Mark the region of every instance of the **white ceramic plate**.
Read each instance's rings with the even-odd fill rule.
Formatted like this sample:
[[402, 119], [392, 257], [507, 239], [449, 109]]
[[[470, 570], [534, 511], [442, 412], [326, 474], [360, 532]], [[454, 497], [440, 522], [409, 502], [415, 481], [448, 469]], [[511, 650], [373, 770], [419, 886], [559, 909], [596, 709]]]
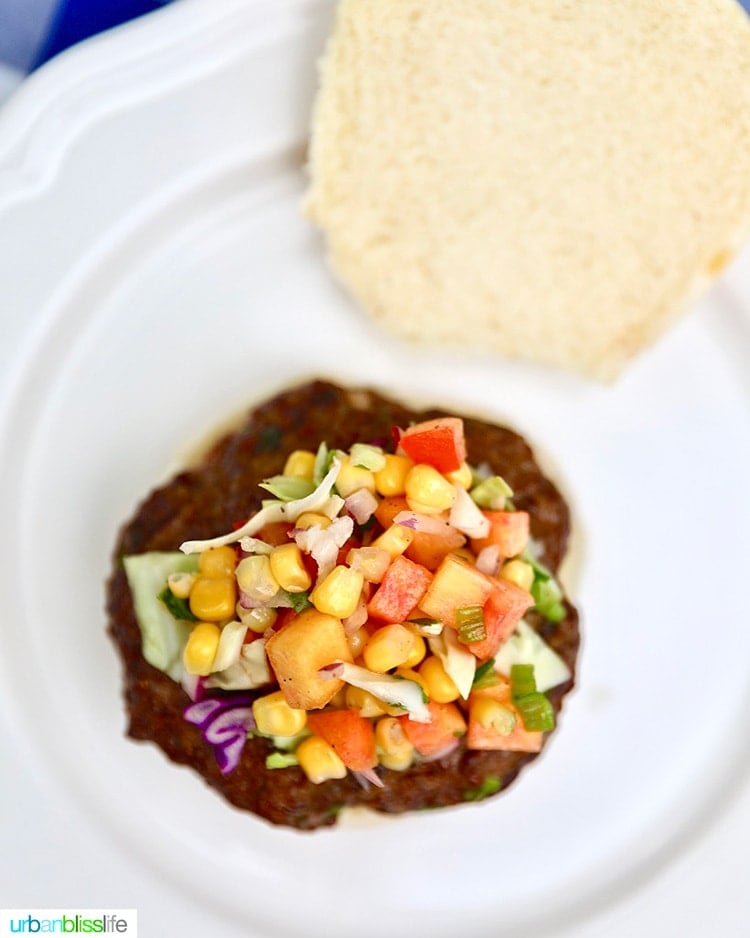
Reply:
[[[93, 44], [40, 74], [0, 123], [0, 272], [10, 307], [0, 445], [0, 508], [6, 549], [0, 571], [3, 655], [0, 700], [19, 761], [52, 778], [61, 800], [97, 829], [116, 861], [159, 872], [164, 881], [164, 919], [196, 902], [215, 923], [214, 934], [307, 936], [498, 935], [581, 934], [626, 907], [639, 887], [693, 854], [709, 869], [715, 858], [700, 851], [747, 792], [747, 752], [735, 740], [750, 715], [750, 647], [743, 568], [748, 558], [750, 445], [750, 266], [744, 257], [700, 306], [609, 389], [527, 366], [407, 348], [376, 331], [330, 280], [319, 238], [300, 218], [306, 121], [330, 8], [328, 2], [187, 2], [159, 17]], [[269, 393], [315, 373], [509, 421], [534, 442], [570, 499], [576, 518], [575, 552], [567, 575], [584, 617], [580, 678], [552, 745], [507, 794], [484, 804], [398, 818], [349, 817], [336, 829], [308, 835], [276, 828], [231, 809], [190, 772], [170, 765], [157, 749], [124, 739], [119, 664], [104, 631], [103, 587], [118, 526], [153, 485], [163, 480], [214, 426]], [[104, 872], [80, 858], [94, 888]], [[742, 841], [730, 836], [721, 849], [739, 852]]]

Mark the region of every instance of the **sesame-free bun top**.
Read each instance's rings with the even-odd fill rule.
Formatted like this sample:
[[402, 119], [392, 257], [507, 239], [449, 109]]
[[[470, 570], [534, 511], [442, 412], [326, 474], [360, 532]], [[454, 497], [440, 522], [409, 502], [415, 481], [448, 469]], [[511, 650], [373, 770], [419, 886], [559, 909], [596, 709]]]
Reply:
[[750, 232], [750, 19], [733, 0], [341, 0], [321, 68], [309, 156], [310, 184], [305, 203], [306, 214], [325, 231], [331, 267], [363, 307], [380, 323], [409, 340], [489, 351], [570, 368], [601, 379], [612, 379], [637, 351], [652, 341], [722, 269]]

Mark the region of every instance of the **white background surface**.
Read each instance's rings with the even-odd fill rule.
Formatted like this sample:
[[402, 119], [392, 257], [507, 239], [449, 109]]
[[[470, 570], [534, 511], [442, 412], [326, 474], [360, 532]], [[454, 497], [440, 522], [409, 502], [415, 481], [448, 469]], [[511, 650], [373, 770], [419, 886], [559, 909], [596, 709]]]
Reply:
[[[238, 173], [254, 153], [271, 153], [298, 140], [306, 121], [314, 53], [325, 33], [327, 4], [305, 3], [271, 4], [189, 3], [135, 28], [138, 42], [107, 41], [39, 76], [0, 124], [0, 243], [14, 245], [0, 263], [7, 301], [1, 357], [4, 402], [12, 390], [29, 402], [25, 356], [41, 342], [39, 393], [46, 396], [39, 412], [62, 440], [56, 417], [76, 402], [76, 373], [90, 381], [95, 354], [107, 333], [130, 355], [135, 347], [124, 316], [131, 314], [146, 334], [161, 302], [172, 312], [181, 300], [194, 316], [199, 298], [173, 296], [178, 273], [217, 304], [217, 323], [226, 325], [247, 286], [234, 251], [246, 223], [241, 198], [235, 214], [227, 214]], [[141, 935], [253, 935], [202, 893], [186, 887], [182, 856], [165, 859], [157, 844], [135, 851], [121, 831], [124, 823], [139, 829], [150, 806], [116, 798], [139, 790], [136, 781], [72, 793], [79, 754], [64, 753], [56, 764], [31, 736], [54, 734], [55, 725], [15, 718], [23, 692], [4, 708], [2, 792], [0, 906], [137, 907]], [[578, 938], [603, 935], [703, 935], [708, 921], [725, 935], [747, 935], [749, 923], [742, 848], [750, 836], [750, 797], [745, 782], [744, 739], [737, 745], [731, 712], [714, 743], [726, 747], [725, 762], [738, 767], [728, 780], [710, 764], [697, 773], [689, 746], [672, 747], [686, 768], [683, 804], [662, 805], [665, 826], [685, 816], [687, 833], [628, 876], [608, 905], [602, 895], [571, 923], [559, 922], [553, 934]], [[740, 261], [719, 290], [636, 368], [613, 399], [627, 405], [640, 388], [653, 389], [665, 375], [675, 383], [650, 410], [654, 428], [695, 418], [679, 411], [685, 392], [695, 411], [703, 398], [706, 438], [729, 417], [747, 421], [747, 387], [740, 374], [747, 364], [747, 306], [738, 314], [732, 304], [747, 300], [747, 258]], [[115, 767], [132, 764], [177, 797], [190, 782], [140, 748], [112, 743], [92, 752], [83, 747], [79, 759], [90, 758], [95, 779], [110, 758]], [[555, 455], [563, 445], [532, 388], [550, 388], [550, 379], [511, 368], [507, 389], [530, 392], [518, 406], [523, 419], [546, 431], [539, 436]], [[606, 683], [597, 675], [576, 696], [559, 745], [550, 754], [564, 770], [577, 727], [592, 726]], [[307, 268], [299, 286], [284, 284], [280, 308], [293, 301], [303, 310], [309, 281], [321, 288], [348, 342], [346, 301]], [[230, 400], [240, 403], [251, 384], [240, 374], [223, 375], [218, 387], [210, 372], [203, 382], [203, 417]], [[287, 229], [291, 194], [272, 156], [270, 182], [282, 178], [277, 208], [256, 208], [274, 234]], [[123, 268], [92, 292], [103, 313], [71, 302], [112, 255], [123, 258]], [[703, 349], [703, 370], [715, 387], [702, 398], [685, 387], [681, 358]], [[593, 414], [608, 396], [563, 379], [559, 392]], [[740, 681], [747, 670], [740, 657], [728, 663], [730, 697], [746, 714], [747, 688]], [[141, 494], [163, 466], [164, 452], [121, 469], [144, 474], [131, 492]], [[352, 348], [368, 335], [377, 362], [401, 354], [354, 322]], [[145, 232], [144, 254], [121, 252], [129, 231]], [[551, 776], [546, 759], [518, 791], [529, 792]], [[721, 793], [722, 809], [704, 817], [701, 790]], [[63, 706], [59, 715], [60, 737], [49, 749], [62, 752], [70, 742]], [[315, 239], [303, 233], [289, 242], [309, 261]], [[676, 789], [666, 768], [654, 778], [666, 799]], [[207, 341], [204, 353], [219, 366], [227, 347]], [[153, 362], [144, 357], [135, 381], [154, 382]], [[181, 444], [191, 415], [178, 414], [173, 438]], [[259, 295], [272, 302], [275, 269], [271, 266]], [[257, 241], [258, 253], [283, 264], [283, 242], [277, 252]], [[575, 779], [564, 772], [556, 778], [574, 802]], [[201, 259], [209, 275], [191, 277], [187, 261]], [[174, 219], [188, 211], [182, 252]], [[571, 483], [590, 465], [563, 463]], [[292, 344], [291, 372], [304, 360], [304, 349]], [[293, 879], [281, 883], [293, 903], [301, 888]], [[77, 675], [75, 649], [60, 653]], [[226, 256], [206, 235], [225, 236]], [[120, 145], [131, 134], [140, 144], [124, 153]], [[6, 632], [6, 649], [18, 648], [18, 634]], [[585, 521], [602, 494], [593, 487]], [[62, 642], [78, 637], [74, 626], [60, 631]], [[198, 798], [197, 807], [212, 816], [216, 806]], [[191, 389], [186, 381], [174, 392], [178, 402]], [[595, 845], [602, 832], [586, 830], [583, 837]], [[189, 353], [191, 344], [176, 336], [177, 349]], [[254, 330], [246, 321], [239, 334], [249, 340]], [[101, 660], [105, 676], [116, 671], [106, 657]], [[612, 817], [612, 829], [620, 829], [628, 817]], [[603, 644], [590, 640], [592, 662]], [[712, 664], [733, 653], [706, 654]], [[421, 360], [416, 372], [429, 373], [429, 361]], [[120, 518], [128, 506], [107, 508]], [[653, 825], [643, 836], [659, 841]], [[30, 490], [49, 491], [38, 479]], [[117, 499], [128, 492], [117, 480]], [[86, 609], [93, 600], [75, 595]], [[635, 814], [633, 835], [644, 818]], [[104, 363], [117, 362], [108, 348]], [[281, 867], [269, 856], [269, 871]]]

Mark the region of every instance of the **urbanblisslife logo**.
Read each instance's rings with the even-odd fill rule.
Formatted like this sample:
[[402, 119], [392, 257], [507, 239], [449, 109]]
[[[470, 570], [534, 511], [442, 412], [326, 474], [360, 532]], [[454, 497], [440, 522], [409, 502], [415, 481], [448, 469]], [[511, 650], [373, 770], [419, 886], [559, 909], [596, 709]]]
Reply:
[[74, 935], [126, 935], [130, 938], [137, 938], [137, 912], [133, 910], [98, 910], [22, 909], [22, 910], [0, 910], [0, 938], [5, 938], [10, 935], [43, 935], [47, 934]]

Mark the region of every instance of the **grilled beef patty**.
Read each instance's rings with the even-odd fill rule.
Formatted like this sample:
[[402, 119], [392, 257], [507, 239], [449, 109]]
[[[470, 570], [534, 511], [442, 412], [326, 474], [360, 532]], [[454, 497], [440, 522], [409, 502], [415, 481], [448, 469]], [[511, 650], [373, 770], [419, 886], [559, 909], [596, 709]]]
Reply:
[[[186, 539], [210, 538], [231, 529], [261, 507], [258, 482], [281, 471], [286, 455], [294, 449], [316, 449], [322, 439], [331, 447], [347, 448], [355, 439], [390, 444], [391, 428], [444, 415], [445, 411], [414, 411], [371, 391], [346, 389], [318, 380], [282, 393], [251, 412], [238, 428], [215, 443], [198, 465], [180, 474], [148, 496], [120, 532], [107, 594], [109, 630], [123, 660], [129, 737], [155, 742], [174, 762], [190, 765], [235, 806], [253, 812], [274, 823], [306, 830], [333, 823], [343, 806], [363, 806], [390, 813], [455, 804], [484, 795], [486, 779], [497, 779], [503, 791], [536, 754], [467, 750], [464, 743], [442, 759], [418, 764], [403, 772], [377, 768], [385, 787], [364, 789], [352, 775], [318, 785], [309, 782], [298, 766], [268, 771], [264, 765], [271, 744], [258, 736], [247, 740], [239, 766], [225, 777], [219, 771], [211, 747], [202, 740], [199, 729], [181, 716], [190, 701], [181, 687], [145, 661], [141, 653], [141, 637], [121, 557], [155, 550], [174, 551]], [[569, 510], [557, 489], [541, 472], [526, 441], [509, 429], [464, 417], [468, 459], [473, 464], [487, 463], [513, 487], [515, 507], [530, 513], [532, 537], [542, 546], [541, 561], [555, 571], [563, 558], [569, 531]], [[579, 640], [578, 613], [567, 601], [567, 618], [555, 624], [530, 614], [526, 617], [574, 672]], [[557, 713], [574, 679], [547, 692]]]

